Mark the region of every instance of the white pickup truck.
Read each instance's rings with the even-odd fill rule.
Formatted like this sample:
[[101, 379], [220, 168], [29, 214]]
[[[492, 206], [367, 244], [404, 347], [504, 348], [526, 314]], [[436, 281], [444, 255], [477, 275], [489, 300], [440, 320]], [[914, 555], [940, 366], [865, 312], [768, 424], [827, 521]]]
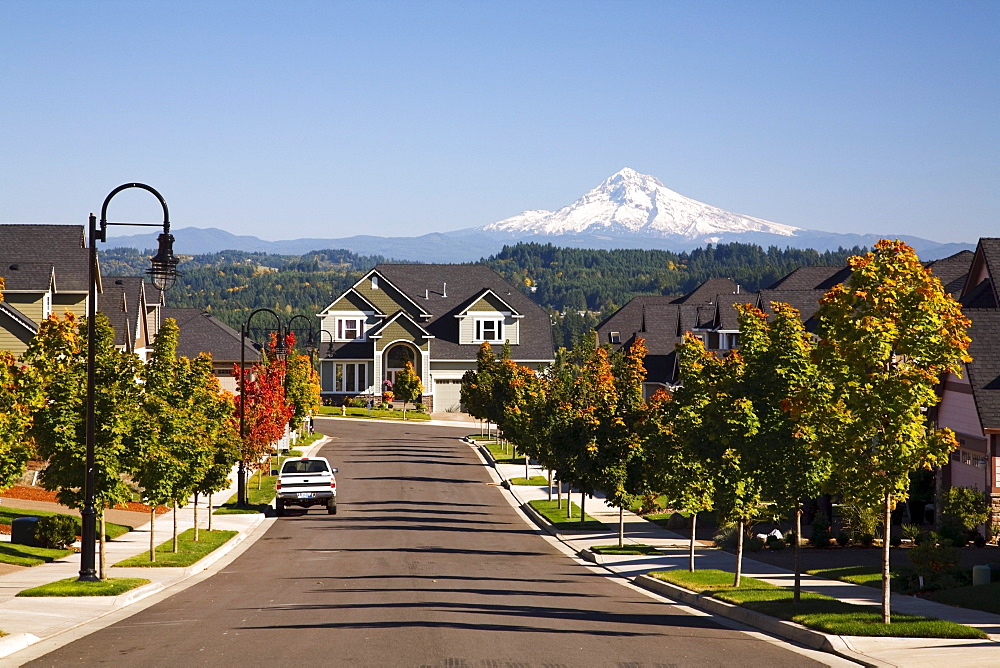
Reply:
[[291, 457], [284, 461], [280, 470], [276, 487], [275, 507], [277, 516], [284, 516], [286, 506], [298, 506], [307, 509], [314, 505], [325, 505], [329, 514], [337, 514], [336, 499], [337, 491], [335, 473], [339, 470], [330, 466], [328, 460], [322, 457]]

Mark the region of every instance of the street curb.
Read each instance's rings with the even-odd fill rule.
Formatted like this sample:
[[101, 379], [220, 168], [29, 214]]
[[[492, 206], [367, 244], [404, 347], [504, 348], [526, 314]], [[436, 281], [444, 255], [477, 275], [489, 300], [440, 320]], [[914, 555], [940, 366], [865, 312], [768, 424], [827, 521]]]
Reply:
[[6, 657], [24, 649], [40, 641], [39, 637], [29, 633], [15, 633], [0, 638], [0, 658]]
[[213, 565], [243, 542], [263, 524], [266, 517], [263, 513], [259, 513], [255, 517], [251, 524], [241, 530], [237, 530], [237, 534], [213, 551], [194, 564], [183, 569], [183, 574], [179, 581], [205, 570]]
[[631, 582], [641, 587], [712, 614], [731, 619], [810, 648], [834, 654], [872, 668], [890, 667], [894, 664], [875, 661], [868, 657], [853, 651], [842, 637], [812, 630], [798, 624], [779, 619], [719, 600], [703, 594], [699, 594], [647, 575], [639, 575]]

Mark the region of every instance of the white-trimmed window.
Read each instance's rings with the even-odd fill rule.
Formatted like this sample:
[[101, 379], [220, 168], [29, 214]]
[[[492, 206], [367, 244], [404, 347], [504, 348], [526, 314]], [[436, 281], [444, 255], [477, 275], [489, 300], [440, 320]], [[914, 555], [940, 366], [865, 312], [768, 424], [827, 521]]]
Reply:
[[368, 389], [367, 376], [367, 363], [334, 363], [334, 392], [341, 393], [362, 393]]
[[336, 341], [356, 341], [364, 339], [366, 318], [362, 317], [338, 317], [336, 320]]
[[609, 343], [614, 344], [621, 344], [621, 337], [620, 332], [616, 331], [611, 331], [609, 335]]
[[491, 317], [492, 318], [477, 318], [475, 321], [475, 342], [492, 341], [501, 341], [503, 337], [503, 319]]

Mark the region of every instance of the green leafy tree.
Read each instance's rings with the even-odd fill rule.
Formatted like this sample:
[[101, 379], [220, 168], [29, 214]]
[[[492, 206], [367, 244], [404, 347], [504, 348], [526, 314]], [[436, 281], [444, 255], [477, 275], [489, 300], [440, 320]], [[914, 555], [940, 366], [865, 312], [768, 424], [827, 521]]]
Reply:
[[799, 565], [801, 526], [801, 500], [818, 496], [829, 477], [830, 462], [829, 457], [817, 452], [808, 439], [804, 438], [798, 426], [795, 400], [801, 392], [813, 386], [817, 378], [817, 369], [811, 358], [813, 347], [812, 337], [806, 331], [798, 311], [787, 304], [771, 303], [774, 315], [770, 322], [764, 312], [747, 304], [737, 304], [740, 327], [740, 353], [746, 363], [740, 394], [749, 399], [759, 423], [759, 430], [748, 441], [764, 499], [775, 504], [777, 509], [792, 516], [796, 538], [794, 547], [795, 601], [800, 599], [801, 570]]
[[756, 472], [751, 440], [759, 432], [760, 424], [751, 401], [742, 394], [745, 365], [743, 357], [736, 351], [721, 359], [706, 349], [702, 341], [689, 334], [677, 348], [682, 387], [675, 393], [674, 400], [684, 409], [675, 414], [675, 424], [688, 442], [684, 449], [690, 448], [696, 462], [706, 462], [714, 468], [713, 505], [725, 519], [735, 522], [738, 529], [737, 552], [734, 587], [740, 584], [745, 525], [757, 515], [761, 498], [761, 483]]
[[[74, 317], [68, 314], [62, 319], [51, 316], [44, 320], [24, 356], [24, 362], [43, 399], [33, 416], [32, 434], [40, 457], [48, 462], [39, 479], [45, 489], [56, 491], [59, 503], [76, 508], [83, 508], [86, 455], [86, 323], [78, 326]], [[126, 476], [131, 473], [136, 454], [130, 449], [130, 435], [138, 422], [141, 391], [138, 381], [139, 359], [133, 354], [120, 353], [114, 346], [114, 333], [103, 313], [98, 313], [94, 323], [96, 339], [95, 360], [96, 379], [95, 408], [97, 418], [95, 438], [94, 501], [101, 525], [100, 546], [101, 577], [105, 578], [104, 509], [131, 500], [131, 491], [125, 482]]]
[[[831, 457], [833, 485], [850, 501], [870, 507], [882, 506], [886, 538], [889, 534], [892, 505], [907, 498], [910, 474], [915, 469], [944, 464], [957, 443], [951, 430], [937, 429], [927, 420], [925, 410], [939, 401], [934, 387], [946, 372], [961, 374], [962, 362], [969, 361], [967, 327], [969, 322], [961, 313], [960, 305], [945, 292], [939, 279], [921, 264], [911, 247], [899, 241], [881, 240], [872, 252], [849, 259], [852, 275], [846, 283], [833, 287], [822, 300], [817, 316], [820, 323], [816, 356], [822, 381], [809, 395], [810, 406], [802, 413], [817, 449]], [[890, 622], [889, 541], [883, 540], [883, 620]]]
[[[291, 405], [293, 410], [289, 426], [296, 431], [301, 431], [305, 422], [318, 408], [320, 404], [320, 382], [311, 357], [303, 354], [290, 354], [286, 360], [285, 391], [286, 399]], [[288, 338], [287, 349], [292, 350], [294, 343], [294, 336], [290, 334]]]
[[406, 406], [408, 402], [415, 403], [422, 397], [424, 389], [421, 381], [414, 368], [413, 363], [408, 360], [404, 364], [403, 369], [397, 374], [395, 383], [393, 389], [396, 397], [400, 399], [403, 403], [403, 415], [404, 421], [406, 416]]
[[483, 342], [477, 353], [477, 368], [473, 371], [467, 371], [463, 376], [461, 386], [461, 400], [470, 415], [488, 423], [494, 418], [492, 407], [493, 401], [495, 368], [496, 360], [489, 342]]
[[691, 516], [689, 548], [689, 571], [695, 571], [695, 552], [698, 512], [713, 510], [715, 468], [711, 462], [702, 458], [702, 454], [696, 446], [696, 441], [688, 431], [697, 425], [697, 416], [691, 412], [691, 406], [687, 401], [676, 402], [673, 395], [664, 390], [658, 390], [649, 400], [649, 415], [644, 432], [644, 440], [651, 488], [664, 494], [669, 507], [689, 512]]
[[24, 471], [27, 463], [33, 454], [33, 450], [27, 437], [27, 431], [31, 423], [31, 408], [28, 402], [29, 394], [25, 390], [26, 375], [13, 356], [5, 351], [0, 351], [0, 489], [7, 488], [16, 482]]

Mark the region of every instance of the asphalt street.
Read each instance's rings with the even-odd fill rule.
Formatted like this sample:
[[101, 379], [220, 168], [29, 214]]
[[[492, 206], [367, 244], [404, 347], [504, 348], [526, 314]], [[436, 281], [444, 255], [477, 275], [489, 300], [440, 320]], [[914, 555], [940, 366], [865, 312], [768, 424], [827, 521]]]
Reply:
[[458, 439], [461, 429], [415, 425], [318, 420], [317, 427], [335, 437], [320, 453], [338, 467], [338, 515], [328, 515], [324, 509], [289, 509], [287, 516], [275, 519], [264, 535], [220, 572], [117, 623], [73, 642], [27, 665], [223, 666], [348, 665], [371, 666], [738, 666], [820, 665], [759, 634], [734, 630], [620, 584], [565, 555], [525, 523], [496, 486], [472, 449]]

